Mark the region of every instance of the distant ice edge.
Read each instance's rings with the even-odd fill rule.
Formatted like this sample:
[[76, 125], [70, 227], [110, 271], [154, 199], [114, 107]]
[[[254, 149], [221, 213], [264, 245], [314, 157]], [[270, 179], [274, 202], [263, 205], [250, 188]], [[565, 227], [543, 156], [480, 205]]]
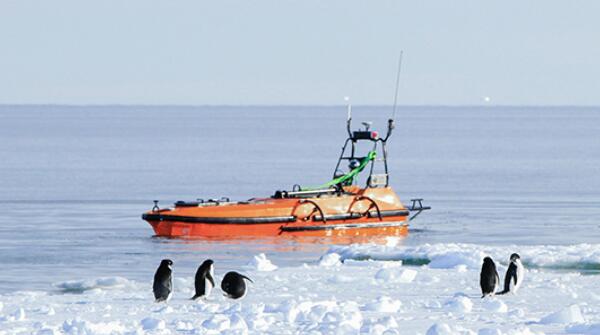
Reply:
[[481, 260], [486, 256], [490, 256], [500, 264], [507, 265], [510, 254], [515, 252], [520, 254], [525, 266], [529, 268], [541, 268], [563, 270], [579, 270], [600, 271], [600, 244], [548, 245], [521, 245], [489, 246], [474, 244], [452, 243], [427, 244], [416, 246], [371, 244], [354, 244], [346, 246], [332, 246], [326, 254], [334, 253], [340, 255], [342, 261], [349, 260], [362, 261], [366, 260], [387, 261], [401, 261], [405, 265], [427, 265], [432, 268], [446, 269], [461, 266], [465, 266], [470, 269], [478, 269], [481, 265]]

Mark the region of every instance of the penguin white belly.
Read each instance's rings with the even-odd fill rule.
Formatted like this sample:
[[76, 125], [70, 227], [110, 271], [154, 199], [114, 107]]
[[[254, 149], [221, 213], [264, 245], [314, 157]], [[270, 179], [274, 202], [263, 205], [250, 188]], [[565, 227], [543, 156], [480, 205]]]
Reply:
[[500, 282], [498, 274], [496, 272], [495, 279], [496, 279], [495, 282], [494, 289], [491, 293], [491, 296], [494, 296], [499, 289], [500, 287]]
[[171, 265], [168, 266], [168, 267], [171, 271], [169, 280], [170, 284], [170, 291], [167, 297], [166, 302], [169, 302], [172, 297], [173, 291], [174, 293], [173, 278], [173, 271]]
[[515, 284], [514, 281], [511, 281], [510, 286], [510, 291], [514, 293], [516, 293], [519, 289], [523, 281], [524, 277], [524, 268], [520, 260], [516, 260], [517, 270], [517, 279]]
[[210, 295], [213, 288], [213, 286], [211, 282], [206, 277], [205, 280], [205, 288], [204, 297], [208, 297]]
[[169, 302], [172, 297], [172, 295], [174, 291], [173, 281], [171, 279], [171, 289], [167, 297], [166, 302]]

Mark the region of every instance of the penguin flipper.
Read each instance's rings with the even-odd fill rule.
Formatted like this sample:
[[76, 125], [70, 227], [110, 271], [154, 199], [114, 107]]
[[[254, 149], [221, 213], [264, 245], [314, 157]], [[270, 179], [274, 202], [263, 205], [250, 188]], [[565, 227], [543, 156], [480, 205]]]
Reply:
[[517, 279], [517, 268], [512, 261], [508, 268], [505, 277], [503, 294], [506, 293], [510, 292], [511, 286], [511, 281], [515, 280], [514, 281], [514, 285], [516, 285]]
[[241, 275], [242, 277], [253, 283], [254, 283], [251, 279], [244, 275]]
[[211, 274], [209, 273], [207, 273], [206, 278], [209, 280], [213, 287], [215, 287], [215, 283], [213, 278]]

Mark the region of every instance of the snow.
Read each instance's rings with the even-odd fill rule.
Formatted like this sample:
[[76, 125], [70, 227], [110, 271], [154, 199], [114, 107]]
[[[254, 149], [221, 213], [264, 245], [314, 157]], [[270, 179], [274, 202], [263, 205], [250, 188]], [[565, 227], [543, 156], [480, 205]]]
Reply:
[[[571, 264], [568, 271], [543, 268], [543, 264], [557, 264], [561, 258], [554, 254], [571, 250], [570, 259], [593, 261], [594, 250], [588, 245], [568, 246], [546, 250], [546, 246], [517, 248], [525, 262], [538, 267], [527, 271], [527, 277], [519, 293], [481, 299], [479, 288], [479, 268], [472, 265], [482, 255], [508, 256], [514, 249], [464, 244], [461, 252], [456, 244], [410, 247], [388, 243], [384, 245], [356, 245], [333, 248], [312, 262], [298, 266], [280, 266], [274, 269], [265, 255], [250, 256], [246, 263], [253, 265], [246, 271], [255, 282], [247, 296], [241, 300], [231, 300], [221, 295], [218, 289], [205, 301], [190, 301], [194, 283], [192, 276], [177, 277], [173, 299], [167, 304], [154, 303], [151, 286], [152, 270], [147, 281], [139, 281], [118, 277], [76, 279], [60, 283], [46, 291], [19, 291], [0, 295], [0, 334], [262, 334], [301, 333], [324, 334], [518, 334], [600, 334], [600, 295], [594, 294], [600, 287], [596, 276], [583, 275], [575, 270], [577, 264]], [[416, 258], [438, 260], [438, 264], [411, 265]], [[229, 269], [222, 268], [215, 263], [215, 279], [217, 283]], [[500, 262], [499, 271], [502, 276], [507, 267]], [[573, 253], [578, 250], [587, 255], [578, 257]], [[403, 261], [391, 261], [400, 255]]]
[[413, 282], [416, 277], [418, 272], [412, 269], [408, 269], [397, 267], [391, 268], [384, 268], [378, 271], [375, 275], [375, 279], [383, 283], [403, 283], [407, 284]]
[[473, 306], [473, 302], [467, 296], [458, 295], [446, 301], [444, 305], [446, 310], [457, 313], [471, 313]]
[[164, 329], [165, 327], [165, 322], [162, 320], [150, 317], [148, 317], [140, 321], [143, 330], [147, 330]]
[[563, 323], [581, 323], [585, 322], [580, 309], [578, 305], [572, 305], [568, 307], [556, 312], [549, 315], [541, 319], [540, 323], [544, 324]]
[[319, 265], [323, 267], [328, 267], [337, 266], [341, 265], [341, 257], [339, 254], [335, 253], [329, 253], [322, 256], [319, 261]]
[[395, 313], [399, 310], [402, 305], [400, 301], [391, 298], [386, 296], [382, 296], [377, 298], [374, 302], [366, 304], [362, 310], [368, 311], [384, 313]]
[[508, 311], [508, 307], [505, 302], [496, 297], [494, 298], [486, 299], [483, 304], [483, 308], [491, 312], [502, 313], [507, 313]]
[[581, 334], [596, 335], [600, 335], [600, 322], [599, 324], [583, 325], [576, 325], [570, 326], [566, 328], [566, 333], [573, 334]]
[[272, 263], [266, 256], [264, 253], [254, 256], [253, 260], [248, 264], [253, 268], [258, 271], [263, 271], [267, 272], [269, 271], [273, 271], [277, 269], [277, 266]]

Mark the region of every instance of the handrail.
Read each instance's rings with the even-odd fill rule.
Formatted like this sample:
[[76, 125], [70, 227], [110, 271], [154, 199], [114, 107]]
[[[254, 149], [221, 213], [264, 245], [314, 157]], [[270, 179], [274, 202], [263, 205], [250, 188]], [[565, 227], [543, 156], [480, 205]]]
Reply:
[[370, 213], [371, 208], [375, 207], [379, 220], [382, 221], [382, 217], [380, 209], [378, 205], [374, 200], [369, 197], [365, 196], [357, 196], [353, 201], [348, 209], [348, 212], [351, 213], [351, 210], [355, 203], [356, 203], [363, 200], [367, 200], [371, 202], [371, 204], [367, 210], [364, 215], [368, 215], [366, 214]]
[[298, 207], [307, 203], [311, 204], [314, 206], [313, 211], [307, 218], [312, 216], [315, 211], [315, 209], [320, 213], [321, 217], [321, 222], [322, 220], [325, 224], [327, 220], [325, 216], [323, 211], [317, 203], [311, 200], [307, 199], [304, 199], [299, 201], [292, 211], [291, 216], [295, 216], [294, 214]]

